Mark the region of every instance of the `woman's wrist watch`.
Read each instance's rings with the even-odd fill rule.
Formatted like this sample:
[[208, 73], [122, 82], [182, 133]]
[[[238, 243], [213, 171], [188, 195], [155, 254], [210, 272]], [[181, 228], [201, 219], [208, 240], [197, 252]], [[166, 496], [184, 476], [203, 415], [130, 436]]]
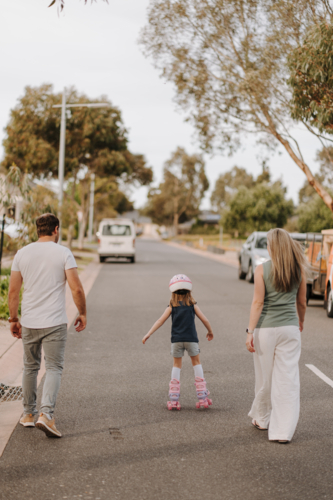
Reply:
[[253, 334], [254, 332], [254, 330], [249, 330], [247, 327], [246, 332], [247, 333]]

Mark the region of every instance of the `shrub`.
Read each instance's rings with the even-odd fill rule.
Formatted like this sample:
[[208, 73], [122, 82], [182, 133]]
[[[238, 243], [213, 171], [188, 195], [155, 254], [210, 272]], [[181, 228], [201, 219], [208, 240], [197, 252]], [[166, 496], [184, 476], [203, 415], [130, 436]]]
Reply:
[[[6, 276], [5, 278], [1, 280], [0, 285], [0, 319], [5, 319], [6, 321], [9, 317], [8, 299], [9, 283], [9, 276]], [[21, 313], [21, 306], [22, 290], [21, 288], [20, 296], [19, 311], [19, 316]]]

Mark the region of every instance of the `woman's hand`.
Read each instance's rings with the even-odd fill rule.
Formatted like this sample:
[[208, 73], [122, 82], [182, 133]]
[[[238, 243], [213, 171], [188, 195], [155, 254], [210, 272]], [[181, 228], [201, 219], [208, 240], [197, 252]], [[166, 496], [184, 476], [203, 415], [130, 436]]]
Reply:
[[299, 328], [300, 332], [302, 332], [304, 327], [304, 322], [303, 321], [299, 321]]
[[251, 352], [251, 353], [255, 352], [254, 346], [253, 335], [254, 334], [248, 333], [247, 336], [246, 342], [246, 346], [249, 352]]
[[206, 337], [208, 340], [209, 341], [213, 340], [214, 337], [213, 332], [208, 332], [206, 335]]
[[148, 334], [147, 334], [143, 337], [142, 342], [144, 345], [149, 338], [151, 336]]

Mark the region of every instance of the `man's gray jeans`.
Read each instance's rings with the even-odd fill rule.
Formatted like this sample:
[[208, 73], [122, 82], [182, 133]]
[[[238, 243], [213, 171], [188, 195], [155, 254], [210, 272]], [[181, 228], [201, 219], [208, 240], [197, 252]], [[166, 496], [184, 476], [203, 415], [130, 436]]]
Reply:
[[43, 329], [31, 329], [22, 327], [22, 338], [24, 350], [24, 368], [22, 385], [23, 393], [23, 397], [24, 413], [36, 415], [38, 412], [36, 407], [37, 387], [37, 378], [40, 367], [42, 345], [44, 350], [46, 373], [43, 390], [41, 406], [40, 412], [47, 413], [53, 416], [57, 395], [60, 387], [62, 371], [64, 364], [64, 357], [67, 334], [67, 324], [62, 324], [57, 326]]

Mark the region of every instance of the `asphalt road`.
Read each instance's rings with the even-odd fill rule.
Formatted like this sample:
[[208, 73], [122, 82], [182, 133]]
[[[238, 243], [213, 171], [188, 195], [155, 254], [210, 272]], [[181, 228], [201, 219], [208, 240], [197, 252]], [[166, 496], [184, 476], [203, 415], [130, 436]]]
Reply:
[[[180, 500], [295, 500], [333, 499], [333, 418], [332, 411], [333, 389], [308, 369], [304, 364], [313, 364], [333, 380], [333, 320], [328, 319], [318, 303], [308, 309], [300, 364], [301, 382], [301, 416], [293, 441], [287, 445], [268, 442], [266, 433], [253, 428], [248, 414], [254, 394], [254, 373], [252, 357], [245, 349], [245, 336], [253, 286], [237, 279], [237, 271], [222, 264], [153, 241], [138, 241], [137, 264], [105, 263], [88, 297], [89, 326], [85, 332], [78, 334], [71, 327], [68, 339], [65, 368], [56, 411], [56, 422], [64, 437], [59, 440], [48, 439], [42, 432], [17, 426], [0, 461], [0, 498], [8, 500], [53, 499], [148, 500], [176, 498]], [[202, 364], [214, 405], [207, 410], [197, 410], [193, 371], [189, 359], [185, 357], [181, 377], [181, 411], [168, 412], [166, 406], [172, 361], [170, 354], [170, 320], [143, 346], [140, 340], [169, 303], [168, 281], [173, 275], [180, 272], [188, 274], [194, 283], [193, 294], [212, 324], [215, 338], [208, 344], [203, 326], [197, 322], [200, 343]]]

